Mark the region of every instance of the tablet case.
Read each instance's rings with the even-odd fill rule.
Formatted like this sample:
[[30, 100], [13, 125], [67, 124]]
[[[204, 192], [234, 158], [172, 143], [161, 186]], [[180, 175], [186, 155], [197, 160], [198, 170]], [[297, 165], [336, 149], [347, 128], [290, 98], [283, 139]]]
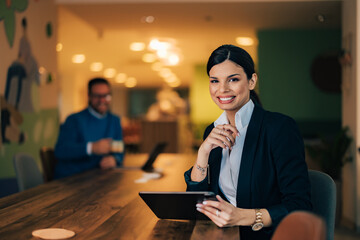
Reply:
[[153, 165], [159, 154], [163, 153], [166, 146], [167, 146], [167, 142], [159, 142], [155, 144], [150, 153], [149, 156], [145, 162], [141, 167], [126, 166], [122, 166], [118, 168], [125, 169], [126, 169], [130, 170], [135, 169], [135, 170], [140, 169], [146, 172], [156, 172], [156, 169], [154, 169]]
[[154, 170], [153, 165], [158, 155], [163, 152], [168, 143], [165, 142], [160, 142], [156, 144], [150, 153], [148, 158], [144, 165], [140, 168], [144, 171], [150, 172]]
[[208, 199], [214, 200], [216, 195], [212, 192], [139, 192], [140, 196], [157, 217], [161, 219], [168, 219], [191, 220], [209, 220], [209, 218], [196, 210], [196, 204]]

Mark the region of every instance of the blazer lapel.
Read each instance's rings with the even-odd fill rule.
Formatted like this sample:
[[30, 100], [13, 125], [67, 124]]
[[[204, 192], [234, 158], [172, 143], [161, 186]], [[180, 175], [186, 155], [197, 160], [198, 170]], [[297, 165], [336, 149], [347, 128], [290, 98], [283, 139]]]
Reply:
[[214, 176], [213, 178], [212, 176], [213, 182], [209, 184], [216, 186], [219, 186], [219, 182], [218, 184], [220, 171], [221, 166], [222, 154], [222, 148], [220, 147], [216, 147], [218, 148], [213, 149], [211, 154], [211, 158], [209, 159], [210, 173], [210, 174]]
[[[222, 156], [222, 148], [220, 147], [216, 147], [218, 148], [215, 148], [210, 152], [209, 161], [208, 163], [210, 168], [210, 173], [212, 181], [210, 182], [211, 188], [216, 193], [214, 194], [218, 194], [220, 193], [219, 182], [218, 184], [220, 171]], [[214, 127], [214, 125], [212, 125], [212, 126], [206, 134], [206, 138], [208, 135]]]
[[258, 139], [260, 135], [260, 131], [265, 111], [259, 106], [255, 105], [254, 109], [247, 131], [244, 144], [241, 163], [238, 181], [237, 190], [237, 203], [238, 207], [247, 208], [251, 208], [251, 178], [253, 170], [253, 164], [258, 143]]

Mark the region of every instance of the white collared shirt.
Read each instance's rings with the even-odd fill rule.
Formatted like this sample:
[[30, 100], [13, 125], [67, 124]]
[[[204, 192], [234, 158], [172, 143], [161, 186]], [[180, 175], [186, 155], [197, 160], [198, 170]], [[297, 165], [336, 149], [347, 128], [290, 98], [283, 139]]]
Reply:
[[107, 116], [107, 112], [103, 114], [98, 113], [97, 111], [90, 106], [88, 106], [88, 111], [89, 109], [90, 114], [99, 119], [102, 119], [106, 117]]
[[[253, 111], [254, 107], [254, 103], [250, 99], [235, 115], [235, 123], [236, 127], [240, 134], [240, 136], [236, 136], [235, 144], [233, 146], [230, 155], [229, 153], [229, 149], [222, 149], [222, 157], [220, 173], [219, 180], [219, 184], [220, 188], [232, 205], [237, 206], [236, 202], [236, 198], [238, 179], [240, 168], [241, 162], [244, 143], [248, 125], [250, 121]], [[214, 126], [225, 124], [229, 124], [229, 123], [225, 110], [220, 116], [214, 123]]]

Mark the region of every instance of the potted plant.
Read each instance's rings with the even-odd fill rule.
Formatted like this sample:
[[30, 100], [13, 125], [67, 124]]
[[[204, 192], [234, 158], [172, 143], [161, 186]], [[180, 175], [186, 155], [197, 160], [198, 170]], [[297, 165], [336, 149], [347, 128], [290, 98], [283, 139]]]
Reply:
[[327, 173], [332, 177], [335, 182], [337, 190], [336, 212], [335, 225], [338, 225], [340, 222], [342, 209], [342, 205], [341, 174], [342, 168], [346, 162], [349, 162], [353, 159], [349, 156], [347, 151], [352, 141], [352, 137], [348, 136], [348, 132], [349, 128], [346, 126], [341, 129], [333, 138], [320, 137], [320, 144], [312, 145], [306, 145], [307, 151], [310, 157], [312, 157], [314, 161], [319, 163], [319, 165], [323, 172]]
[[331, 176], [335, 180], [341, 180], [341, 172], [342, 168], [346, 162], [349, 162], [353, 159], [346, 153], [352, 141], [352, 137], [348, 136], [348, 132], [349, 128], [346, 126], [341, 129], [333, 138], [329, 138], [321, 137], [321, 143], [316, 145], [306, 145], [306, 148], [309, 154], [313, 159], [314, 161], [318, 162], [322, 170], [323, 171]]

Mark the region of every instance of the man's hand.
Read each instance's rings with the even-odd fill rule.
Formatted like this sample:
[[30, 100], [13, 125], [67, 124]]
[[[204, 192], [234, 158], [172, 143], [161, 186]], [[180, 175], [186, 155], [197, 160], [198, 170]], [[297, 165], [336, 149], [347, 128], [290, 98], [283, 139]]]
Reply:
[[111, 143], [112, 139], [110, 138], [104, 138], [106, 139], [101, 139], [97, 141], [92, 143], [92, 153], [95, 154], [101, 155], [110, 153], [111, 151]]
[[100, 168], [106, 170], [104, 169], [109, 169], [117, 167], [116, 166], [116, 161], [114, 157], [115, 156], [108, 155], [110, 156], [107, 156], [103, 157], [101, 161], [100, 162]]

